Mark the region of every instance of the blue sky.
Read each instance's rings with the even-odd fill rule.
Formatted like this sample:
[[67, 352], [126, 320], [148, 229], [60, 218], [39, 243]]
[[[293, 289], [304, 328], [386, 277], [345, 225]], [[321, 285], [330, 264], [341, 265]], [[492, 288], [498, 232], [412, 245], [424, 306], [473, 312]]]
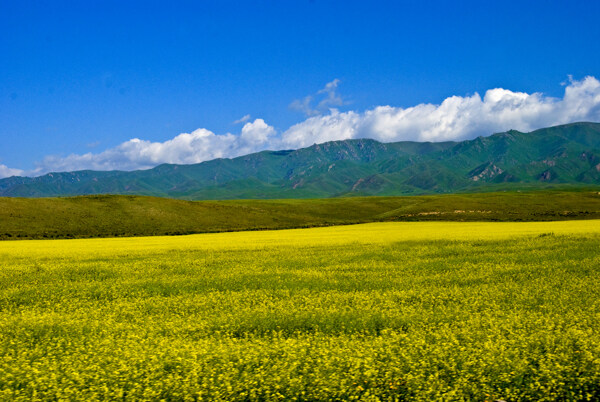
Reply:
[[54, 170], [147, 168], [163, 162], [192, 163], [216, 157], [230, 157], [263, 149], [293, 148], [327, 140], [366, 137], [384, 141], [407, 140], [459, 140], [513, 128], [525, 130], [577, 120], [600, 120], [600, 1], [467, 2], [287, 1], [137, 1], [0, 1], [0, 177], [15, 174], [37, 175]]

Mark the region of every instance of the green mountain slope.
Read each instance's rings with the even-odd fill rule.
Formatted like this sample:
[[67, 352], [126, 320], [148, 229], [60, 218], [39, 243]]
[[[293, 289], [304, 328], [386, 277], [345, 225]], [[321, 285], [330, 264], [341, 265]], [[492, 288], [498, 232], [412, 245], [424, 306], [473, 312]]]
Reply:
[[105, 172], [87, 171], [52, 173], [36, 178], [14, 177], [0, 180], [0, 196], [38, 197], [95, 194], [129, 194], [163, 196], [186, 199], [304, 198], [370, 195], [400, 195], [479, 191], [491, 191], [501, 189], [531, 189], [561, 186], [594, 186], [600, 184], [600, 123], [574, 123], [523, 133], [514, 130], [462, 142], [424, 143], [411, 142], [383, 143], [367, 139], [328, 142], [297, 150], [260, 152], [232, 159], [219, 159], [192, 165], [175, 165], [165, 164], [149, 170], [127, 172], [117, 171]]

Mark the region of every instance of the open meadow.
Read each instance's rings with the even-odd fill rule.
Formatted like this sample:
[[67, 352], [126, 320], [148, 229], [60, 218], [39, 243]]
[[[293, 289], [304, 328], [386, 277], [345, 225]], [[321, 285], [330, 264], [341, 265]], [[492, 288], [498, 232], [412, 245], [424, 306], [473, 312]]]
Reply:
[[354, 400], [600, 400], [600, 220], [548, 222], [391, 222], [291, 230], [218, 233], [168, 237], [3, 241], [0, 248], [0, 400]]

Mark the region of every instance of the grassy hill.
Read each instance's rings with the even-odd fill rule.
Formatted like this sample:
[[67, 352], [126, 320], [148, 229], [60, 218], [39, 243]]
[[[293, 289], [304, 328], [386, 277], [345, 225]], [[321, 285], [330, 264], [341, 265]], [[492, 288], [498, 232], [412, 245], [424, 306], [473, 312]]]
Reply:
[[600, 218], [600, 192], [589, 191], [560, 191], [506, 192], [402, 197], [360, 197], [296, 200], [239, 200], [217, 201], [188, 201], [154, 197], [114, 195], [86, 196], [63, 198], [0, 198], [0, 239], [70, 238], [92, 237], [140, 236], [247, 230], [276, 229], [348, 224], [379, 221], [453, 220], [458, 221], [526, 221]]
[[126, 194], [158, 196], [192, 200], [228, 199], [324, 198], [346, 196], [381, 196], [494, 191], [507, 189], [517, 190], [552, 188], [568, 185], [573, 187], [600, 186], [600, 123], [574, 123], [525, 133], [513, 130], [462, 142], [425, 143], [409, 142], [383, 143], [367, 139], [328, 142], [297, 150], [279, 151], [265, 151], [232, 159], [219, 159], [191, 165], [161, 165], [153, 169], [129, 172], [117, 171], [104, 172], [88, 171], [52, 173], [37, 178], [15, 177], [0, 180], [0, 196], [25, 197], [69, 196], [91, 194]]

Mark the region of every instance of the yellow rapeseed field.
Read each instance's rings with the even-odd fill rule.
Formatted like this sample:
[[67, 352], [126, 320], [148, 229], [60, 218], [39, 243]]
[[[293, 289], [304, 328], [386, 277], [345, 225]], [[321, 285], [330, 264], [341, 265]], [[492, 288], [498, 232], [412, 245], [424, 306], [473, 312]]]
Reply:
[[322, 228], [209, 234], [172, 237], [10, 241], [0, 241], [0, 400], [499, 400], [600, 400], [600, 220], [575, 221], [522, 223], [472, 223], [444, 222], [380, 223]]
[[40, 240], [0, 242], [0, 253], [8, 255], [16, 255], [24, 253], [30, 256], [49, 256], [111, 255], [115, 253], [148, 252], [169, 250], [208, 249], [220, 250], [231, 249], [253, 249], [277, 246], [316, 246], [341, 245], [354, 243], [367, 244], [383, 244], [406, 241], [449, 240], [500, 240], [521, 236], [545, 234], [568, 235], [600, 233], [600, 220], [581, 220], [576, 221], [522, 222], [392, 222], [300, 229], [233, 232], [201, 234], [181, 236], [164, 236], [92, 239]]

